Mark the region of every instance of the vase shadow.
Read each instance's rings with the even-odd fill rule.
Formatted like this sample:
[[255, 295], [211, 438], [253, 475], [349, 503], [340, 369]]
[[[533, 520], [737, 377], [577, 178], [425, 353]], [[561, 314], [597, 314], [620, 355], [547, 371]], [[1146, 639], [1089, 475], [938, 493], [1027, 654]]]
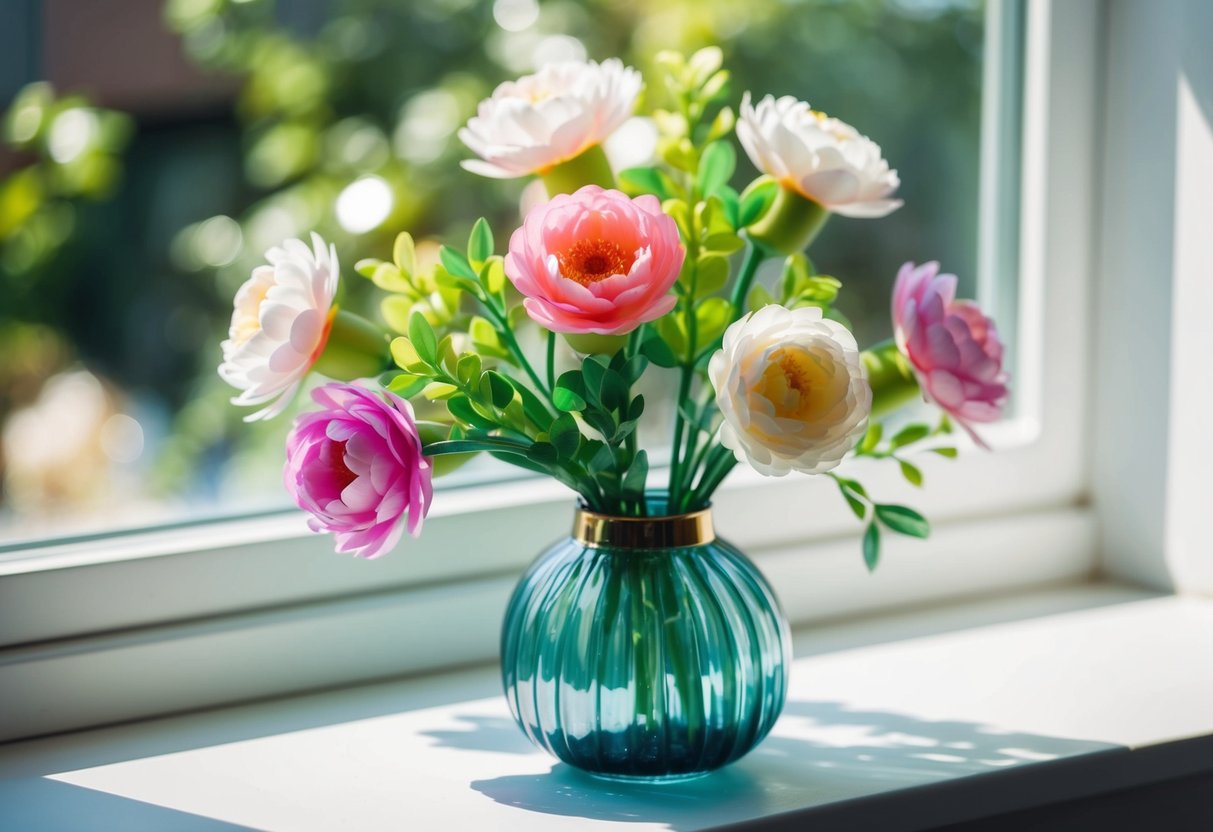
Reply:
[[[506, 776], [471, 782], [471, 788], [503, 805], [544, 814], [629, 822], [661, 822], [673, 830], [690, 830], [730, 823], [766, 814], [918, 786], [1118, 747], [1107, 743], [1002, 730], [971, 722], [928, 720], [891, 712], [847, 708], [838, 702], [788, 702], [775, 733], [741, 761], [697, 780], [660, 785], [634, 784], [599, 780], [562, 763], [545, 773]], [[509, 719], [468, 715], [461, 718], [472, 730], [429, 733], [438, 744], [460, 749], [533, 753], [533, 749]]]

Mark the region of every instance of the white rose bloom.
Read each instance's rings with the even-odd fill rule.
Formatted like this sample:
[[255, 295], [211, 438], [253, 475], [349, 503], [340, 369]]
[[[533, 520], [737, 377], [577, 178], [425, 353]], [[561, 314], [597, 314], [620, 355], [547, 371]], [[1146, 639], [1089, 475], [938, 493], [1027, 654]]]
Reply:
[[335, 248], [313, 233], [311, 250], [300, 240], [290, 239], [266, 252], [269, 264], [257, 267], [237, 292], [228, 337], [222, 344], [224, 360], [218, 369], [221, 378], [242, 392], [231, 400], [235, 405], [260, 405], [273, 400], [269, 406], [245, 417], [245, 421], [271, 418], [283, 411], [326, 345], [335, 311], [333, 301], [340, 275]]
[[776, 305], [769, 305], [736, 321], [725, 331], [722, 347], [711, 357], [709, 375], [716, 392], [716, 402], [724, 418], [719, 435], [722, 444], [764, 476], [783, 476], [793, 470], [814, 475], [835, 468], [866, 432], [872, 394], [854, 337], [843, 325], [823, 318], [821, 310], [812, 306], [792, 310]]
[[780, 97], [766, 96], [754, 107], [747, 92], [742, 103], [735, 133], [755, 166], [784, 185], [835, 213], [856, 218], [883, 217], [903, 205], [901, 200], [888, 198], [900, 186], [897, 172], [890, 169], [877, 144], [848, 124], [811, 109], [809, 105], [790, 96]]
[[592, 146], [600, 144], [631, 116], [642, 85], [641, 74], [614, 58], [601, 62], [564, 62], [545, 65], [536, 73], [498, 86], [490, 97], [480, 102], [477, 113], [459, 133], [459, 138], [482, 159], [462, 161], [462, 166], [473, 173], [494, 178], [514, 178], [547, 170], [579, 155]]

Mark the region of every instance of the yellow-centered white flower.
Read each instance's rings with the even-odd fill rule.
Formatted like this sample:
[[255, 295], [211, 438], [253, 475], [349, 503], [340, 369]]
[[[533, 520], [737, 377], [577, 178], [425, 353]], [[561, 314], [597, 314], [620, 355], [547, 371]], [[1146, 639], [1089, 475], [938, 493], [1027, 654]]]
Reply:
[[223, 361], [218, 370], [221, 378], [242, 392], [231, 400], [235, 405], [270, 405], [245, 417], [245, 422], [271, 418], [284, 410], [325, 347], [336, 310], [333, 301], [340, 275], [336, 250], [313, 232], [311, 250], [302, 240], [290, 239], [266, 252], [267, 265], [258, 266], [236, 294], [228, 339], [222, 342]]
[[891, 170], [878, 145], [849, 124], [812, 109], [808, 104], [791, 96], [777, 98], [767, 95], [753, 107], [748, 91], [742, 103], [736, 128], [738, 138], [754, 165], [786, 187], [838, 214], [858, 218], [883, 217], [903, 205], [902, 201], [889, 197], [900, 185], [896, 170]]
[[812, 475], [834, 469], [865, 434], [873, 396], [854, 336], [839, 323], [823, 318], [820, 308], [805, 307], [792, 310], [776, 305], [769, 305], [734, 322], [724, 333], [722, 348], [712, 356], [708, 371], [724, 421], [718, 434], [722, 444], [764, 476], [783, 476], [793, 470]]
[[601, 62], [564, 62], [545, 65], [537, 73], [498, 85], [490, 97], [480, 102], [477, 112], [459, 132], [459, 138], [482, 159], [462, 161], [462, 166], [473, 173], [494, 178], [515, 178], [534, 173], [541, 174], [601, 143], [631, 116], [642, 84], [641, 74], [614, 58]]

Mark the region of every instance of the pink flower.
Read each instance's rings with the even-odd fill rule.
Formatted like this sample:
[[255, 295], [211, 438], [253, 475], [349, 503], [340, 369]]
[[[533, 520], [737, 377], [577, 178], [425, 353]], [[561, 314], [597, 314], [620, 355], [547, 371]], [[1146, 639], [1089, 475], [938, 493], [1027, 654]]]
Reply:
[[331, 382], [313, 391], [312, 398], [325, 409], [298, 416], [287, 440], [287, 459], [284, 472], [285, 486], [299, 507], [311, 514], [308, 523], [313, 531], [334, 533], [339, 551], [370, 559], [390, 551], [402, 535], [406, 511], [408, 532], [417, 537], [432, 500], [432, 461], [424, 455], [411, 404], [389, 392], [380, 394], [355, 385]]
[[507, 276], [525, 297], [524, 307], [533, 320], [554, 332], [622, 335], [671, 311], [677, 298], [668, 292], [678, 278], [685, 254], [674, 220], [662, 212], [659, 200], [648, 194], [631, 200], [623, 193], [588, 184], [572, 195], [559, 195], [529, 211], [522, 227], [513, 232], [504, 265]]
[[971, 423], [997, 421], [1008, 394], [1008, 374], [1002, 369], [1003, 347], [992, 320], [984, 315], [974, 302], [955, 299], [956, 275], [939, 274], [939, 262], [930, 262], [918, 267], [908, 261], [900, 270], [893, 292], [892, 313], [896, 343], [911, 363], [925, 397], [939, 405], [984, 448], [985, 444], [976, 434]]

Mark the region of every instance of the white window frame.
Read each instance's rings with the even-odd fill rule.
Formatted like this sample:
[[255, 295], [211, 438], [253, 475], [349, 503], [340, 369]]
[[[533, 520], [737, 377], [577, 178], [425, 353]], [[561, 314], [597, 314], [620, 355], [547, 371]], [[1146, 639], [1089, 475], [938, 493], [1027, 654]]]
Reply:
[[[368, 562], [333, 556], [330, 539], [310, 535], [295, 513], [123, 535], [44, 548], [0, 564], [0, 740], [492, 659], [495, 655], [502, 609], [521, 568], [569, 524], [573, 496], [557, 483], [541, 480], [442, 491], [420, 540], [406, 540], [390, 557]], [[1032, 1], [1028, 7], [1023, 111], [1016, 325], [1006, 339], [1017, 349], [1016, 417], [985, 432], [997, 454], [966, 449], [957, 460], [923, 459], [929, 487], [919, 492], [903, 482], [892, 466], [859, 461], [850, 468], [880, 500], [911, 503], [930, 516], [936, 528], [929, 543], [887, 537], [882, 564], [873, 576], [861, 564], [856, 521], [825, 478], [765, 479], [739, 468], [716, 498], [716, 528], [752, 555], [776, 587], [794, 624], [892, 606], [1085, 578], [1096, 570], [1096, 519], [1088, 500], [1091, 445], [1088, 439], [1091, 283], [1097, 213], [1095, 180], [1103, 6], [1098, 0]], [[998, 263], [987, 247], [1004, 216], [985, 204], [983, 267]], [[1007, 116], [986, 112], [986, 159], [1001, 148], [989, 127]], [[997, 27], [1011, 0], [991, 0], [988, 20]], [[1002, 176], [988, 160], [982, 172], [986, 191]], [[993, 71], [987, 92], [1006, 82]]]

